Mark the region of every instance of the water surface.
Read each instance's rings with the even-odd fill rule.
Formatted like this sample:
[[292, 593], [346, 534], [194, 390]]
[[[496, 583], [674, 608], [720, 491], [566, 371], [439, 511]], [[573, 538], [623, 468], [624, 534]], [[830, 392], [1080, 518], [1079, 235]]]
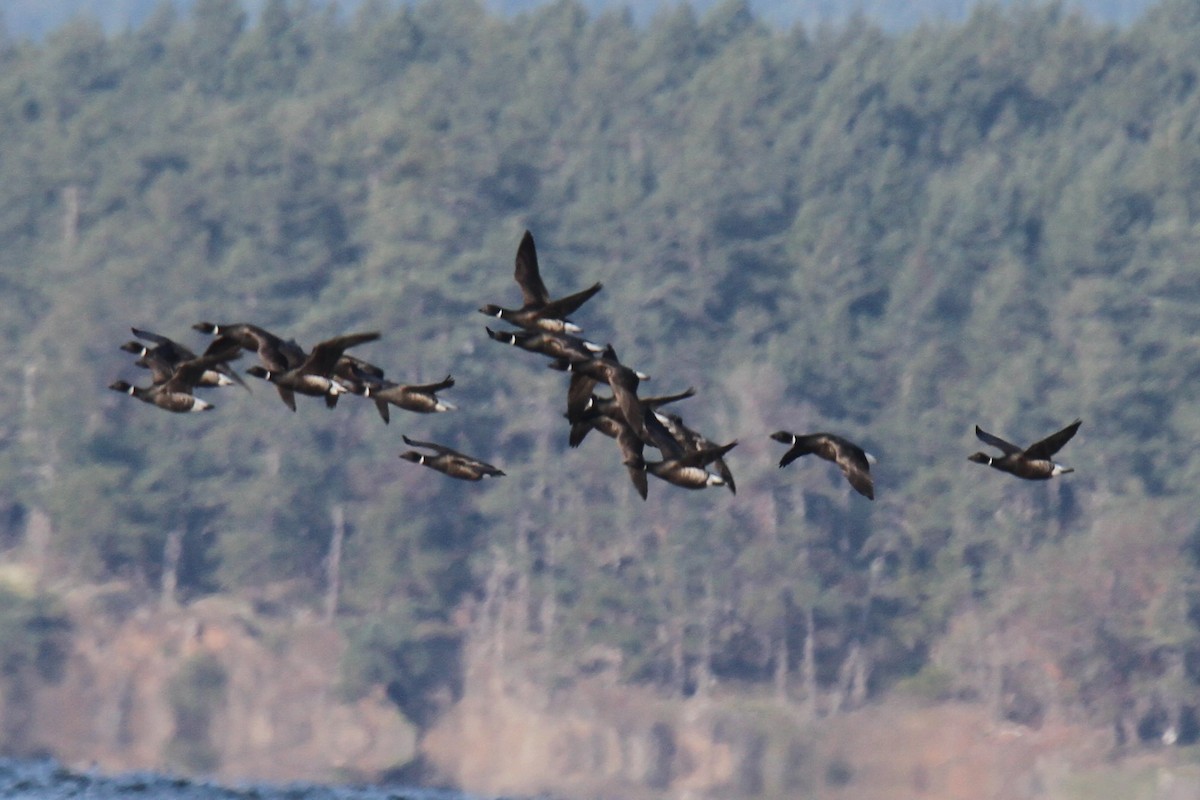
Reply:
[[147, 772], [107, 775], [72, 771], [53, 760], [17, 760], [0, 758], [0, 797], [27, 800], [59, 800], [67, 798], [123, 799], [143, 797], [158, 800], [482, 800], [455, 791], [423, 788], [356, 786], [329, 786], [309, 784], [271, 784], [251, 783], [222, 785], [203, 780], [182, 778]]

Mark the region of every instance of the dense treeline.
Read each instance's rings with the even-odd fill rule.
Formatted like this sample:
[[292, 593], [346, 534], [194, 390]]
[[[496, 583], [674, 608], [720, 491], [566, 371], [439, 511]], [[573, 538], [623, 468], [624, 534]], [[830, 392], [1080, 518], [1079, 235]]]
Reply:
[[[1197, 736], [1190, 696], [1200, 680], [1200, 528], [1196, 527], [1200, 167], [1200, 13], [1193, 2], [1168, 0], [1124, 32], [1092, 25], [1058, 7], [976, 11], [967, 23], [890, 36], [860, 20], [838, 29], [773, 31], [737, 1], [700, 16], [678, 7], [639, 29], [622, 13], [591, 17], [570, 1], [504, 20], [465, 0], [396, 7], [366, 0], [349, 23], [304, 3], [271, 0], [254, 26], [235, 0], [199, 0], [186, 17], [164, 8], [140, 29], [110, 37], [85, 22], [0, 52], [0, 270], [6, 295], [0, 325], [9, 343], [0, 485], [4, 543], [13, 557], [43, 557], [51, 576], [127, 580], [151, 598], [165, 587], [181, 602], [220, 590], [248, 596], [265, 612], [303, 606], [330, 612], [355, 641], [349, 683], [382, 682], [415, 720], [430, 718], [437, 683], [452, 683], [465, 636], [496, 658], [525, 658], [549, 685], [600, 669], [686, 695], [730, 684], [764, 688], [822, 714], [904, 685], [932, 694], [981, 697], [1011, 719], [1032, 724], [1058, 705], [1117, 725], [1123, 736], [1157, 736], [1171, 724]], [[678, 410], [713, 440], [742, 442], [729, 456], [739, 491], [683, 492], [660, 482], [642, 502], [608, 441], [593, 435], [576, 451], [566, 447], [565, 379], [534, 357], [486, 339], [479, 304], [517, 301], [511, 261], [523, 229], [535, 232], [545, 278], [555, 294], [605, 282], [575, 320], [653, 378], [654, 393], [698, 389]], [[134, 324], [202, 346], [188, 326], [203, 319], [256, 322], [308, 345], [341, 332], [380, 329], [384, 339], [357, 352], [404, 381], [456, 378], [453, 413], [379, 420], [371, 404], [347, 397], [330, 413], [316, 400], [291, 414], [264, 384], [211, 393], [216, 412], [178, 418], [103, 389], [135, 371], [118, 347]], [[1077, 473], [1034, 485], [967, 463], [974, 424], [1027, 443], [1079, 417], [1085, 424], [1062, 457]], [[876, 503], [864, 501], [824, 462], [774, 468], [782, 450], [766, 436], [778, 428], [846, 433], [876, 455]], [[486, 486], [461, 485], [398, 460], [402, 434], [445, 442], [498, 464], [508, 476]], [[341, 541], [337, 576], [326, 556]]]

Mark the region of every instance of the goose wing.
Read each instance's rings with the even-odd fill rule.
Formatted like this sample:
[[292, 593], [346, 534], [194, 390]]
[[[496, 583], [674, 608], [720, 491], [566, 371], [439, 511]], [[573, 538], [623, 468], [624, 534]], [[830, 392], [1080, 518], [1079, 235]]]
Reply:
[[166, 383], [174, 374], [177, 363], [161, 357], [157, 352], [153, 350], [133, 363], [138, 366], [146, 368], [150, 371], [152, 384], [157, 385]]
[[615, 365], [608, 370], [609, 383], [622, 417], [635, 434], [645, 442], [659, 449], [665, 458], [674, 458], [682, 455], [683, 449], [671, 432], [654, 413], [653, 409], [644, 405], [635, 392], [640, 380], [633, 371], [621, 365]]
[[644, 404], [657, 409], [663, 405], [676, 402], [694, 396], [696, 392], [695, 387], [690, 387], [684, 391], [676, 394], [646, 397], [640, 398]]
[[533, 235], [527, 229], [519, 245], [515, 260], [514, 276], [523, 293], [524, 308], [543, 307], [550, 300], [548, 292], [541, 278]]
[[602, 289], [602, 284], [598, 282], [585, 290], [560, 298], [544, 302], [538, 313], [539, 317], [550, 319], [561, 319], [574, 312], [593, 296]]
[[132, 333], [140, 339], [153, 343], [156, 346], [152, 349], [165, 363], [172, 364], [191, 359], [196, 357], [195, 353], [185, 346], [165, 336], [131, 326]]
[[[241, 354], [241, 346], [237, 339], [233, 337], [221, 335], [214, 339], [204, 352], [204, 356], [225, 355], [231, 360], [239, 358]], [[251, 389], [239, 374], [226, 364], [220, 363], [213, 367], [221, 374], [225, 375], [248, 391]]]
[[834, 436], [827, 436], [825, 440], [826, 444], [832, 451], [833, 457], [829, 458], [824, 452], [819, 453], [823, 457], [828, 458], [837, 464], [853, 488], [868, 499], [874, 499], [873, 482], [870, 472], [870, 464], [868, 456], [862, 448], [847, 440]]
[[1078, 419], [1063, 429], [1035, 443], [1023, 452], [1026, 457], [1036, 460], [1046, 460], [1053, 456], [1059, 450], [1074, 436], [1081, 424], [1082, 420]]
[[452, 454], [457, 454], [457, 452], [445, 446], [430, 442], [412, 439], [406, 435], [402, 435], [402, 440], [407, 444], [414, 447], [421, 447], [441, 453]]
[[411, 439], [405, 435], [402, 436], [403, 441], [410, 446], [421, 447], [435, 451], [437, 453], [473, 462], [483, 464], [475, 459], [449, 447], [435, 443]]
[[191, 352], [175, 342], [168, 337], [131, 326], [131, 330], [136, 337], [153, 343], [159, 345], [173, 346], [178, 348], [182, 348], [183, 352]]
[[999, 437], [985, 431], [976, 425], [975, 432], [978, 439], [1000, 450], [1007, 455], [1014, 455], [1022, 452], [1021, 448]]
[[297, 409], [294, 391], [289, 388], [276, 384], [275, 387], [282, 401], [283, 401], [294, 413]]
[[386, 378], [384, 369], [364, 360], [348, 354], [342, 354], [335, 363], [334, 374], [363, 382], [381, 382]]
[[170, 378], [161, 384], [163, 391], [171, 393], [190, 393], [205, 371], [233, 359], [240, 357], [240, 350], [233, 350], [216, 354], [197, 357], [180, 363], [175, 368]]
[[334, 337], [320, 343], [315, 346], [302, 366], [303, 370], [308, 373], [328, 377], [332, 376], [335, 367], [345, 350], [351, 347], [380, 338], [380, 332], [365, 332]]
[[617, 422], [616, 440], [622, 452], [622, 459], [632, 482], [641, 497], [645, 500], [648, 495], [648, 480], [643, 457], [644, 442], [626, 425]]
[[641, 400], [636, 400], [641, 410], [644, 432], [644, 438], [655, 447], [659, 449], [665, 459], [677, 458], [684, 454], [685, 448], [662, 422], [652, 409], [641, 404]]
[[856, 491], [869, 499], [874, 500], [873, 481], [868, 471], [860, 469], [855, 465], [840, 462], [838, 463], [850, 484]]
[[708, 447], [686, 453], [672, 460], [682, 466], [704, 467], [722, 457], [739, 443], [735, 440], [728, 444], [720, 446]]
[[567, 398], [567, 417], [570, 422], [575, 423], [580, 421], [585, 417], [596, 383], [595, 379], [581, 372], [572, 372], [569, 384]]
[[[671, 413], [655, 412], [655, 417], [664, 424], [672, 436], [682, 447], [686, 451], [696, 451], [717, 446], [714, 442], [688, 426], [679, 415]], [[729, 467], [721, 456], [710, 462], [732, 493], [736, 494], [736, 483]], [[689, 388], [688, 392], [675, 396], [671, 399], [689, 397], [695, 391]], [[652, 398], [647, 398], [643, 403], [648, 403]]]
[[221, 326], [214, 326], [219, 332], [233, 337], [239, 341], [244, 348], [254, 350], [257, 354], [261, 363], [272, 372], [282, 372], [300, 365], [305, 361], [307, 355], [295, 340], [286, 341], [264, 329], [248, 323], [242, 323], [237, 325]]

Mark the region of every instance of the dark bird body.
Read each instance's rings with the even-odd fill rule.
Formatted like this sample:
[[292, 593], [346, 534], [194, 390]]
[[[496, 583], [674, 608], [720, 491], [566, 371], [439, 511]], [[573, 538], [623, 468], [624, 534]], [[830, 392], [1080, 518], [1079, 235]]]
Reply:
[[[696, 490], [724, 484], [724, 478], [709, 471], [704, 467], [722, 457], [738, 443], [734, 441], [723, 446], [707, 448], [653, 462], [646, 462], [639, 456], [628, 458], [625, 463], [628, 467], [640, 469], [676, 486]], [[643, 499], [646, 494], [642, 492]]]
[[1065, 428], [1023, 449], [976, 426], [976, 435], [982, 441], [1002, 451], [1003, 455], [996, 457], [980, 452], [968, 456], [970, 461], [984, 464], [1027, 480], [1043, 480], [1075, 471], [1055, 462], [1051, 459], [1075, 434], [1082, 422], [1078, 419]]
[[559, 299], [552, 299], [541, 278], [534, 241], [531, 232], [525, 231], [516, 254], [514, 276], [523, 293], [523, 306], [519, 309], [508, 309], [489, 303], [478, 310], [482, 313], [499, 318], [526, 329], [556, 332], [578, 332], [581, 328], [568, 320], [567, 316], [575, 311], [602, 288], [602, 284], [596, 283], [587, 289]]
[[679, 456], [683, 450], [653, 413], [637, 396], [637, 390], [644, 375], [620, 363], [612, 346], [608, 345], [602, 354], [583, 360], [556, 360], [551, 362], [550, 367], [572, 373], [568, 394], [568, 419], [572, 422], [578, 421], [584, 413], [597, 383], [606, 383], [612, 389], [614, 401], [619, 408], [624, 421], [642, 441], [659, 449], [668, 457]]
[[[138, 341], [129, 341], [121, 345], [121, 349], [139, 356], [135, 364], [150, 370], [153, 384], [159, 384], [168, 380], [179, 364], [197, 358], [197, 354], [185, 346], [165, 336], [134, 327], [131, 331], [140, 339], [152, 343], [152, 346]], [[204, 370], [196, 384], [197, 387], [216, 387], [237, 384], [249, 389], [241, 377], [222, 361]], [[204, 355], [215, 355], [231, 352], [231, 359], [240, 348], [237, 342], [227, 337], [218, 337], [206, 348]]]
[[334, 375], [350, 393], [362, 394], [362, 390], [368, 385], [382, 383], [385, 379], [385, 371], [381, 368], [362, 359], [344, 353], [337, 361], [334, 368]]
[[828, 433], [817, 433], [805, 435], [799, 435], [785, 431], [779, 431], [771, 435], [772, 439], [792, 446], [781, 459], [779, 467], [784, 467], [803, 455], [813, 454], [838, 465], [853, 488], [868, 499], [874, 499], [873, 482], [870, 472], [871, 457], [861, 448], [843, 437]]
[[191, 326], [197, 330], [211, 335], [228, 337], [236, 341], [245, 350], [256, 352], [263, 366], [273, 372], [281, 372], [300, 366], [308, 356], [300, 345], [293, 340], [286, 340], [256, 325], [248, 323], [218, 324], [207, 322], [201, 322]]
[[334, 337], [317, 344], [300, 364], [281, 371], [258, 365], [249, 368], [246, 373], [266, 380], [274, 384], [283, 402], [292, 410], [296, 411], [295, 393], [325, 398], [328, 408], [336, 405], [338, 395], [345, 393], [346, 389], [334, 380], [334, 369], [347, 348], [378, 339], [380, 334], [376, 332], [365, 332]]
[[436, 392], [452, 387], [456, 383], [450, 375], [443, 380], [435, 383], [423, 384], [401, 384], [388, 380], [382, 380], [374, 383], [366, 382], [350, 390], [374, 401], [381, 417], [386, 423], [390, 422], [389, 406], [393, 405], [404, 410], [420, 413], [437, 413], [455, 409], [453, 405], [442, 401], [436, 396]]
[[[681, 446], [685, 452], [698, 452], [717, 447], [716, 443], [686, 425], [679, 415], [661, 412], [655, 412], [655, 416], [666, 428], [669, 433]], [[723, 457], [718, 457], [711, 462], [723, 480], [725, 485], [732, 493], [736, 494], [736, 484], [731, 471]]]
[[[591, 430], [598, 430], [610, 437], [617, 438], [612, 426], [604, 424], [604, 420], [617, 420], [624, 424], [624, 416], [615, 397], [601, 397], [590, 393], [587, 398], [569, 398], [566, 416], [571, 425], [569, 445], [577, 448]], [[695, 389], [690, 387], [683, 392], [671, 395], [638, 398], [644, 406], [654, 411], [664, 405], [694, 396]]]
[[193, 391], [204, 372], [221, 363], [240, 356], [240, 351], [227, 351], [222, 353], [197, 357], [177, 364], [172, 375], [166, 381], [147, 387], [138, 387], [123, 381], [116, 381], [108, 388], [128, 394], [170, 412], [181, 413], [210, 410], [213, 405], [193, 395]]
[[599, 345], [566, 333], [539, 330], [495, 331], [485, 326], [485, 330], [490, 338], [496, 341], [553, 358], [571, 361], [588, 359], [603, 351]]
[[494, 477], [506, 475], [503, 471], [485, 462], [442, 445], [410, 439], [403, 435], [403, 440], [411, 446], [424, 448], [435, 451], [432, 455], [410, 450], [400, 454], [400, 458], [425, 466], [460, 480], [478, 481], [485, 477]]

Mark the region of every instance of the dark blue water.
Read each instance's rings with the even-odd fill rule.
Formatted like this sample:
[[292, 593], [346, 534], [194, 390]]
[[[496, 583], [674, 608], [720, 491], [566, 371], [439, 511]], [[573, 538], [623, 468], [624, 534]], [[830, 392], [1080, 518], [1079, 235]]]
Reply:
[[59, 800], [67, 798], [85, 798], [103, 800], [109, 798], [159, 800], [480, 800], [454, 791], [403, 787], [338, 787], [304, 784], [244, 784], [224, 785], [151, 773], [132, 773], [110, 776], [70, 771], [54, 760], [18, 760], [0, 759], [0, 798], [19, 798], [23, 800]]

